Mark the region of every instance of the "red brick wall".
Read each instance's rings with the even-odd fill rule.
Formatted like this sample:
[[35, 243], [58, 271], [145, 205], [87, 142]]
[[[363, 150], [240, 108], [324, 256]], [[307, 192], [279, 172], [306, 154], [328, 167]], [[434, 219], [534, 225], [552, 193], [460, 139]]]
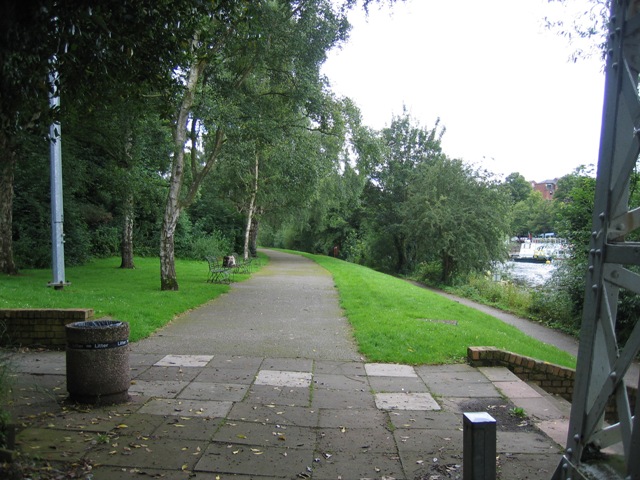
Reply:
[[90, 320], [94, 315], [93, 309], [0, 309], [0, 345], [7, 346], [41, 346], [53, 348], [63, 348], [66, 342], [65, 337], [65, 325], [69, 323]]

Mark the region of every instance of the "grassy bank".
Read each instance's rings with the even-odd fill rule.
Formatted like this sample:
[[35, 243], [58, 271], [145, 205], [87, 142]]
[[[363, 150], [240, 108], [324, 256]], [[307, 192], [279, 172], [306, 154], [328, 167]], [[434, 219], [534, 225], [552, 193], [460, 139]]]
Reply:
[[453, 363], [464, 361], [467, 346], [493, 346], [561, 365], [575, 367], [575, 359], [566, 352], [528, 337], [517, 329], [483, 313], [446, 299], [432, 292], [410, 284], [403, 280], [376, 272], [370, 269], [324, 256], [304, 254], [331, 272], [340, 293], [341, 304], [354, 328], [356, 339], [362, 353], [371, 361], [392, 362], [411, 364]]
[[[207, 283], [208, 264], [204, 261], [176, 260], [176, 270], [180, 291], [164, 292], [160, 290], [160, 266], [158, 258], [135, 258], [136, 268], [132, 270], [119, 269], [120, 258], [97, 259], [84, 266], [66, 268], [66, 278], [72, 285], [57, 291], [46, 286], [51, 279], [51, 270], [23, 270], [18, 277], [0, 276], [0, 308], [94, 308], [96, 317], [108, 316], [130, 323], [130, 340], [136, 341], [149, 335], [179, 314], [203, 304], [217, 297], [230, 289], [227, 285]], [[236, 275], [236, 280], [247, 276]]]
[[[494, 318], [396, 278], [359, 266], [324, 256], [306, 255], [331, 272], [339, 290], [341, 304], [354, 328], [354, 334], [360, 350], [370, 361], [412, 364], [433, 364], [463, 362], [466, 357], [467, 346], [494, 346], [562, 365], [575, 366], [575, 360], [567, 353], [528, 337], [516, 329]], [[59, 292], [46, 287], [51, 275], [50, 270], [26, 270], [18, 277], [0, 277], [0, 308], [94, 308], [97, 317], [106, 316], [130, 322], [132, 342], [147, 336], [164, 325], [177, 315], [210, 301], [228, 290], [228, 286], [207, 284], [207, 262], [177, 261], [176, 267], [180, 290], [176, 292], [160, 292], [159, 259], [137, 258], [135, 270], [120, 270], [118, 258], [96, 260], [85, 266], [67, 269], [66, 277], [72, 284]]]

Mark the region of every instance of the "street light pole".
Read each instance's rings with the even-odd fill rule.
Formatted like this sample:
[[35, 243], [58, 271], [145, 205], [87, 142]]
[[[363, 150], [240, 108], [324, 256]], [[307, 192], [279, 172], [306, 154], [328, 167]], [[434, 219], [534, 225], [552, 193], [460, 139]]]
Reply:
[[[51, 189], [51, 228], [52, 250], [52, 266], [53, 280], [47, 284], [57, 290], [61, 289], [68, 284], [65, 280], [63, 216], [62, 172], [61, 155], [61, 130], [59, 121], [54, 120], [50, 127], [50, 167]], [[49, 79], [52, 90], [50, 94], [50, 106], [56, 116], [60, 107], [59, 86], [59, 76], [55, 67], [56, 61], [55, 57], [51, 61], [52, 67]]]

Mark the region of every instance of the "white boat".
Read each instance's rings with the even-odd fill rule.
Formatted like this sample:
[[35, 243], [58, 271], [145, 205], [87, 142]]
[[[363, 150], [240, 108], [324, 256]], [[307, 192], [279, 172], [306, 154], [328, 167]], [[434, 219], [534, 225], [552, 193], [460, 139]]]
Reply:
[[519, 248], [517, 251], [512, 251], [510, 255], [512, 261], [519, 262], [545, 263], [558, 259], [565, 258], [567, 254], [567, 246], [565, 241], [549, 234], [542, 237], [526, 238], [522, 240], [518, 240]]

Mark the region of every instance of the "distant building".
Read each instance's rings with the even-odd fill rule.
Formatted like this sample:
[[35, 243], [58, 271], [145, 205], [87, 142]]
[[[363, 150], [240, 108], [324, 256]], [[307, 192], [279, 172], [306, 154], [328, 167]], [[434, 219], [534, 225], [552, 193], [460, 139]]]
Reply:
[[540, 192], [545, 200], [552, 200], [557, 187], [558, 178], [547, 180], [537, 183], [539, 182], [532, 181], [530, 182], [533, 189]]

